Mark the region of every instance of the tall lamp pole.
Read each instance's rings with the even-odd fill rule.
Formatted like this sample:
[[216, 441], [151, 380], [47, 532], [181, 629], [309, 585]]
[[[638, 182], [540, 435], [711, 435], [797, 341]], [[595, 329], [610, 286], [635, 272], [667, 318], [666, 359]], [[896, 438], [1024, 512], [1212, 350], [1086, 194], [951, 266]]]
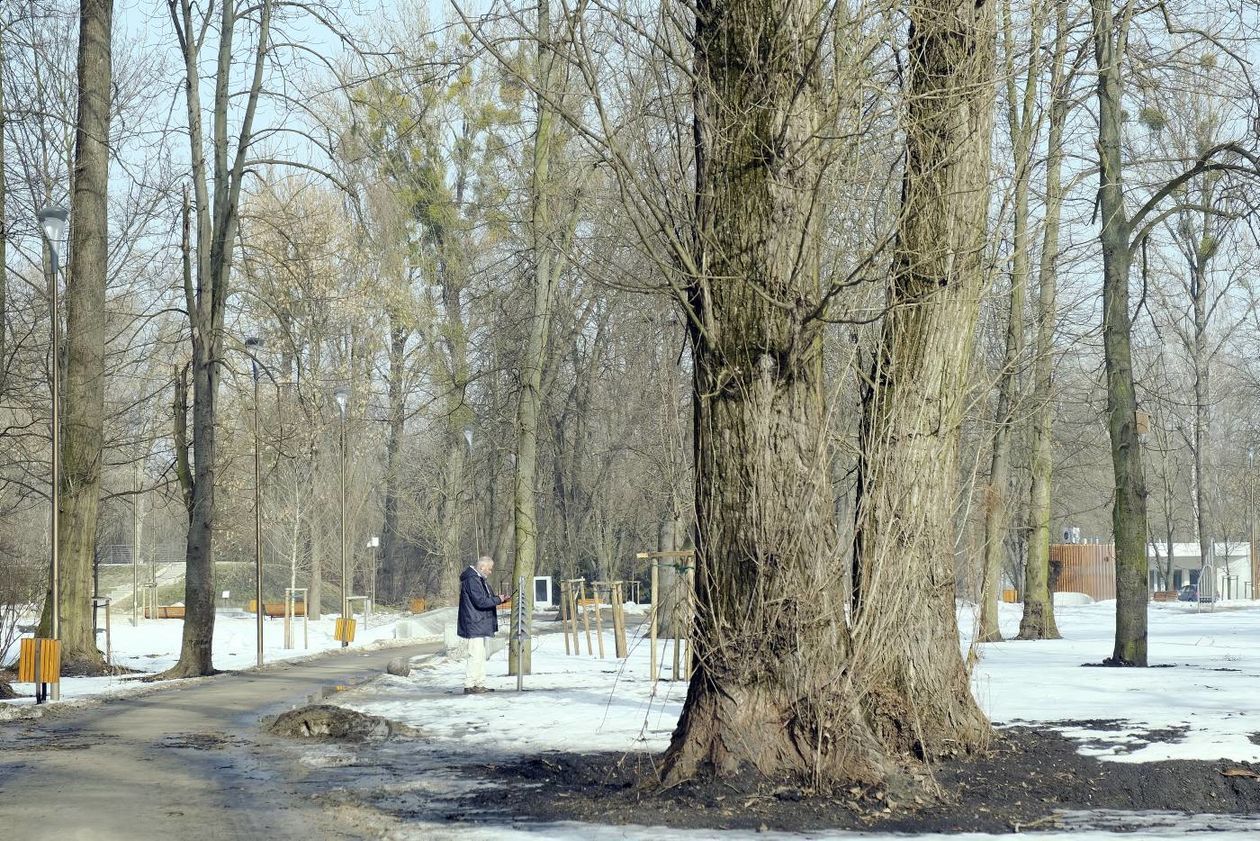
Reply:
[[[339, 408], [340, 422], [339, 430], [340, 448], [340, 478], [341, 586], [342, 595], [341, 614], [342, 619], [349, 619], [349, 605], [350, 591], [347, 534], [346, 482], [347, 464], [347, 438], [346, 427], [348, 403], [350, 394], [348, 386], [342, 385], [336, 388], [333, 394]], [[348, 647], [348, 640], [342, 639], [342, 647]]]
[[259, 425], [259, 384], [260, 370], [257, 354], [263, 347], [263, 341], [259, 338], [249, 336], [244, 343], [251, 360], [253, 387], [254, 500], [255, 550], [255, 559], [256, 655], [257, 667], [264, 665], [264, 620], [261, 533], [261, 514], [260, 497], [261, 471]]
[[[51, 330], [51, 512], [50, 529], [51, 533], [50, 562], [51, 590], [51, 638], [60, 640], [59, 524], [61, 468], [60, 415], [60, 334], [58, 280], [60, 250], [68, 218], [68, 210], [58, 205], [49, 205], [39, 210], [37, 215], [50, 256], [49, 296], [50, 300]], [[53, 683], [51, 689], [53, 701], [59, 699], [59, 683]]]

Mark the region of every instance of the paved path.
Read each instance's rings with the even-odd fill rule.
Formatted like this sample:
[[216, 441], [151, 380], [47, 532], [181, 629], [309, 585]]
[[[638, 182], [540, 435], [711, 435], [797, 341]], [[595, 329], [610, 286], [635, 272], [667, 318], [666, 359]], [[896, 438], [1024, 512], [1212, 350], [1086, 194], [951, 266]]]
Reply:
[[258, 741], [258, 718], [300, 705], [330, 687], [360, 682], [382, 673], [390, 659], [436, 653], [440, 643], [375, 650], [339, 652], [299, 663], [282, 663], [258, 671], [236, 672], [135, 697], [122, 698], [36, 720], [0, 725], [0, 838], [19, 840], [46, 838], [74, 841], [132, 841], [136, 839], [301, 839], [305, 841], [347, 837], [331, 826], [319, 806], [289, 787]]

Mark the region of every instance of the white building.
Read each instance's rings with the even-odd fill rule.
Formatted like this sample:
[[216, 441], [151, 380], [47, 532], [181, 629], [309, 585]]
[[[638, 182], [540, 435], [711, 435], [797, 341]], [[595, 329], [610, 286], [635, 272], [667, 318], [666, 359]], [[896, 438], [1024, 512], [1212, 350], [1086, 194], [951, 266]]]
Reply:
[[[1215, 594], [1223, 598], [1251, 598], [1253, 572], [1246, 541], [1215, 542], [1206, 564], [1214, 571]], [[1165, 580], [1168, 553], [1165, 543], [1148, 543], [1149, 580], [1152, 591], [1179, 590], [1184, 584], [1198, 584], [1201, 570], [1205, 565], [1200, 556], [1199, 543], [1173, 543], [1173, 560], [1171, 580]], [[1202, 595], [1212, 595], [1205, 586]]]

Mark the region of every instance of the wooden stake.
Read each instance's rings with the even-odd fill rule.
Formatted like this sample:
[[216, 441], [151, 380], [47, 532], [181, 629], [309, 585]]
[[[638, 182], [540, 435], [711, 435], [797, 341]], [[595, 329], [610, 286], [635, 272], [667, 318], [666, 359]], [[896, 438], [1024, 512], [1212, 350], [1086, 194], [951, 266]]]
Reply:
[[615, 645], [615, 655], [619, 660], [628, 657], [628, 649], [626, 637], [624, 610], [624, 595], [622, 581], [614, 583], [614, 597], [613, 614]]
[[595, 628], [600, 659], [605, 659], [606, 655], [604, 642], [602, 634], [602, 617], [600, 603], [599, 588], [597, 584], [593, 583], [592, 590], [595, 603]]
[[579, 595], [576, 583], [578, 582], [574, 581], [570, 583], [570, 603], [571, 609], [570, 613], [573, 637], [573, 652], [575, 656], [580, 656], [580, 633], [578, 625], [578, 612], [579, 608], [578, 603]]
[[686, 642], [685, 679], [689, 681], [692, 675], [694, 646], [693, 633], [695, 622], [696, 607], [695, 576], [694, 560], [686, 573], [687, 585], [687, 608], [683, 633]]
[[651, 566], [651, 578], [650, 582], [651, 592], [650, 631], [650, 679], [655, 683], [659, 677], [657, 656], [658, 624], [658, 613], [659, 599], [658, 586], [659, 580], [658, 561], [653, 560]]
[[571, 655], [568, 622], [569, 607], [568, 604], [568, 582], [563, 580], [560, 583], [560, 616], [562, 624], [562, 633], [564, 640], [566, 651], [566, 656]]
[[[585, 632], [588, 652], [588, 656], [593, 656], [594, 652], [589, 621], [589, 610], [583, 606], [582, 613], [583, 627]], [[586, 594], [586, 583], [585, 579], [581, 579], [579, 584], [581, 596], [581, 601], [585, 602], [587, 597]]]

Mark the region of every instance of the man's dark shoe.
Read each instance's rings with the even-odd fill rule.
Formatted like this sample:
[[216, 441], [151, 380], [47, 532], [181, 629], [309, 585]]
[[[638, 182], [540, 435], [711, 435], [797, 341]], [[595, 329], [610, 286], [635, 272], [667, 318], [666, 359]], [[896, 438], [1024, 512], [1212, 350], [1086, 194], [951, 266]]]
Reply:
[[468, 695], [477, 694], [482, 694], [485, 690], [479, 687], [464, 687], [464, 694]]

